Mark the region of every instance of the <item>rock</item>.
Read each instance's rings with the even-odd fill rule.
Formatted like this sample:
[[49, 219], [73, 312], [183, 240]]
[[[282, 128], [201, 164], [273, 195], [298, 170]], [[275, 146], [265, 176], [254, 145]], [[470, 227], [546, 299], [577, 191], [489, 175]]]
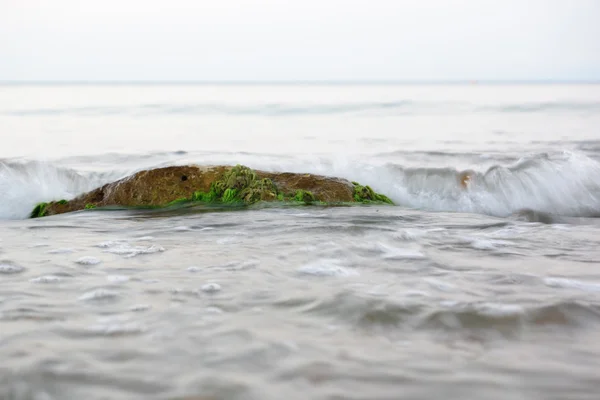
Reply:
[[60, 214], [79, 210], [113, 206], [124, 207], [151, 208], [171, 206], [176, 204], [193, 202], [237, 204], [246, 205], [262, 201], [278, 201], [326, 204], [345, 203], [367, 203], [372, 202], [394, 204], [386, 197], [376, 193], [369, 187], [342, 179], [309, 174], [291, 173], [279, 173], [256, 171], [244, 166], [219, 166], [203, 167], [190, 165], [188, 166], [174, 166], [142, 171], [79, 196], [69, 201], [64, 200], [38, 204], [31, 213], [31, 218]]

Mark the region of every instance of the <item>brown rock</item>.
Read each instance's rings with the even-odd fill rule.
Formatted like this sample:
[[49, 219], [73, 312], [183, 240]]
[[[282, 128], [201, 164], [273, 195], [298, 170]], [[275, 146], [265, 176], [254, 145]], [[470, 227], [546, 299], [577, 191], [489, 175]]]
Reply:
[[[284, 196], [286, 200], [293, 198], [298, 191], [312, 192], [311, 199], [329, 203], [354, 202], [355, 185], [344, 179], [309, 174], [289, 173], [277, 173], [261, 171], [253, 171], [245, 167], [217, 166], [204, 167], [190, 165], [186, 166], [174, 166], [142, 171], [79, 196], [71, 201], [52, 202], [48, 204], [42, 203], [42, 209], [32, 213], [32, 217], [53, 215], [90, 208], [114, 206], [135, 207], [159, 207], [181, 199], [191, 199], [197, 191], [208, 193], [213, 183], [221, 180], [225, 187], [237, 188], [247, 183], [248, 179], [261, 180], [270, 179], [275, 186], [277, 192], [270, 191], [256, 192], [261, 190], [261, 184], [241, 192], [248, 198], [266, 201], [275, 201]], [[234, 175], [231, 171], [241, 171], [241, 175]]]

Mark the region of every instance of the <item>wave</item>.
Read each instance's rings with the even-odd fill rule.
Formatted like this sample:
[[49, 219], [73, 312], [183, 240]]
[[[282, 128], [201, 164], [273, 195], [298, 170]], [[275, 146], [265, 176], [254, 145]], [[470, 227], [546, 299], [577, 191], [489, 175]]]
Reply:
[[37, 108], [6, 111], [1, 115], [24, 117], [55, 116], [102, 116], [106, 117], [126, 115], [140, 117], [156, 115], [194, 115], [265, 116], [278, 117], [305, 115], [330, 115], [374, 112], [380, 115], [441, 114], [480, 113], [546, 113], [550, 112], [563, 113], [581, 113], [588, 114], [600, 112], [600, 102], [535, 102], [507, 104], [481, 105], [459, 101], [417, 101], [406, 99], [392, 101], [382, 102], [346, 102], [322, 104], [306, 103], [267, 103], [250, 105], [218, 103], [144, 104], [121, 106], [101, 106], [54, 108]]
[[[537, 154], [522, 159], [511, 165], [495, 165], [485, 171], [468, 170], [462, 171], [455, 168], [407, 168], [397, 164], [376, 164], [372, 161], [356, 161], [340, 155], [333, 159], [285, 157], [276, 158], [257, 154], [214, 154], [210, 156], [181, 153], [182, 159], [154, 164], [160, 166], [179, 164], [228, 164], [243, 163], [253, 168], [271, 171], [303, 172], [340, 177], [370, 185], [377, 191], [387, 195], [399, 206], [430, 211], [475, 213], [501, 217], [520, 216], [529, 220], [541, 222], [558, 220], [551, 216], [580, 217], [600, 217], [600, 163], [580, 153], [559, 152], [548, 154]], [[25, 218], [37, 202], [72, 198], [80, 194], [137, 171], [133, 169], [85, 173], [53, 164], [34, 161], [24, 162], [0, 162], [0, 190], [5, 194], [0, 209], [0, 219]], [[148, 168], [146, 156], [142, 156], [137, 170]]]
[[3, 195], [3, 201], [0, 205], [0, 219], [19, 219], [26, 218], [37, 202], [72, 198], [79, 194], [86, 192], [118, 178], [122, 173], [116, 171], [104, 173], [83, 173], [67, 168], [62, 168], [46, 162], [34, 161], [0, 161], [0, 191]]
[[[600, 163], [582, 154], [567, 152], [549, 154], [539, 154], [524, 158], [509, 166], [496, 165], [484, 172], [470, 171], [460, 171], [449, 168], [427, 168], [405, 169], [399, 166], [394, 167], [399, 179], [391, 196], [396, 202], [416, 208], [422, 208], [438, 211], [455, 211], [477, 213], [503, 217], [525, 210], [529, 210], [556, 215], [579, 217], [595, 217], [600, 215]], [[461, 181], [466, 176], [470, 177], [464, 188]]]

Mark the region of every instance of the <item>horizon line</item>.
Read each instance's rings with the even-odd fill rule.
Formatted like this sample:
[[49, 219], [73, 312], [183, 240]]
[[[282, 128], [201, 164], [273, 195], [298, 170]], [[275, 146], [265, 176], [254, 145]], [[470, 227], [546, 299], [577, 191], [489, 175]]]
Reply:
[[129, 85], [187, 85], [300, 85], [433, 85], [447, 84], [470, 85], [503, 84], [600, 84], [600, 79], [585, 80], [567, 79], [562, 79], [528, 80], [524, 79], [506, 80], [485, 80], [473, 79], [471, 80], [271, 80], [216, 80], [212, 81], [202, 80], [0, 80], [0, 85]]

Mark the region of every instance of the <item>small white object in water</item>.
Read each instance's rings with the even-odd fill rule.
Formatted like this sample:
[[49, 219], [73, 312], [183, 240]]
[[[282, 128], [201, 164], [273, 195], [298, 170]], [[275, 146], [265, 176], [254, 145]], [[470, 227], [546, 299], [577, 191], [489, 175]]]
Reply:
[[102, 262], [101, 261], [98, 258], [90, 256], [84, 256], [75, 261], [77, 264], [84, 265], [96, 265]]
[[201, 268], [194, 266], [190, 266], [192, 267], [188, 267], [187, 270], [188, 272], [192, 272], [194, 273], [199, 271], [200, 269]]
[[215, 283], [206, 283], [208, 284], [204, 284], [201, 288], [202, 291], [209, 293], [213, 293], [217, 292], [221, 290], [221, 286], [219, 284]]

